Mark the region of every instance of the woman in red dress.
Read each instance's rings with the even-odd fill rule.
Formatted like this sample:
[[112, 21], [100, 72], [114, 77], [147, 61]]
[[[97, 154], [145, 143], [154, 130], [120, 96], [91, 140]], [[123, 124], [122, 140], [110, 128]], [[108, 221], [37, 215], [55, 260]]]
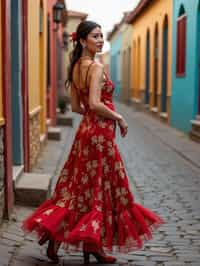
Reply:
[[100, 263], [115, 263], [116, 258], [108, 255], [104, 252], [112, 252], [116, 251], [125, 253], [142, 248], [144, 240], [152, 239], [152, 231], [164, 222], [160, 217], [150, 210], [135, 202], [128, 183], [128, 179], [123, 162], [115, 142], [116, 125], [120, 128], [121, 136], [125, 137], [128, 131], [128, 126], [122, 115], [116, 112], [112, 99], [114, 85], [105, 72], [103, 66], [94, 60], [95, 54], [102, 51], [103, 43], [103, 37], [100, 25], [91, 21], [85, 21], [80, 23], [73, 38], [77, 37], [71, 58], [68, 79], [71, 89], [71, 101], [72, 111], [84, 115], [77, 131], [69, 156], [64, 165], [57, 182], [55, 190], [51, 198], [47, 200], [34, 211], [23, 223], [23, 230], [30, 232], [35, 231], [39, 237], [39, 245], [49, 241], [47, 255], [53, 262], [58, 262], [57, 250], [62, 242], [66, 250], [82, 250], [85, 264], [89, 263], [89, 257], [92, 253]]

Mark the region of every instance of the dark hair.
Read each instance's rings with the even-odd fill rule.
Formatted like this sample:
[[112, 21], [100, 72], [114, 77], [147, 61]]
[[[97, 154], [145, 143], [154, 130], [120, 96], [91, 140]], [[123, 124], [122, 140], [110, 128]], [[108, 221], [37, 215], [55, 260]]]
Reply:
[[68, 76], [65, 84], [68, 88], [70, 84], [72, 80], [72, 78], [73, 70], [74, 66], [81, 56], [82, 52], [82, 46], [80, 42], [80, 39], [84, 39], [85, 40], [90, 32], [97, 27], [100, 27], [101, 29], [101, 26], [95, 22], [86, 20], [86, 21], [81, 22], [78, 26], [76, 32], [76, 41], [75, 46], [73, 50], [70, 54], [70, 62], [68, 70]]

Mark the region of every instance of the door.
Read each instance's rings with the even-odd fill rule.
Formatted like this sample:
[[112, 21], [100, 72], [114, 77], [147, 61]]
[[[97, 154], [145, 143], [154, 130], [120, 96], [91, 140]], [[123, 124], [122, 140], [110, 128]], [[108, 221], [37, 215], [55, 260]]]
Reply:
[[145, 99], [145, 103], [148, 104], [149, 104], [149, 97], [150, 81], [150, 34], [148, 30], [147, 34], [146, 47], [146, 78]]
[[157, 107], [158, 103], [157, 92], [158, 94], [158, 25], [156, 25], [155, 36], [155, 41], [154, 39], [155, 44], [154, 49], [154, 107]]
[[[11, 88], [12, 96], [12, 128], [14, 129], [12, 132], [12, 150], [13, 164], [14, 166], [23, 164], [23, 130], [22, 123], [23, 119], [22, 114], [22, 93], [21, 72], [22, 68], [21, 57], [21, 49], [22, 45], [21, 38], [21, 0], [11, 1], [11, 50], [12, 84]], [[16, 21], [19, 22], [20, 23], [16, 23]]]
[[162, 112], [166, 112], [167, 110], [167, 86], [168, 68], [168, 25], [167, 16], [165, 19], [163, 33], [163, 46], [162, 57], [163, 61], [162, 68], [162, 103], [161, 108]]

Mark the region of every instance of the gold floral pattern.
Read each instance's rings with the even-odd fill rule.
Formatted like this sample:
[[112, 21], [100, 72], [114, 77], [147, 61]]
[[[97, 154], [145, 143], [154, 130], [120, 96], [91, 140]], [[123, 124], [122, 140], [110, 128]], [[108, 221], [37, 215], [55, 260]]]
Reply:
[[48, 209], [50, 210], [47, 210], [43, 213], [46, 215], [50, 215], [53, 211], [53, 209]]
[[97, 233], [95, 232], [99, 229], [100, 225], [99, 227], [99, 221], [94, 220], [93, 222], [92, 220], [92, 226], [95, 233]]
[[80, 230], [81, 232], [86, 231], [87, 226], [88, 225], [84, 224], [80, 227]]

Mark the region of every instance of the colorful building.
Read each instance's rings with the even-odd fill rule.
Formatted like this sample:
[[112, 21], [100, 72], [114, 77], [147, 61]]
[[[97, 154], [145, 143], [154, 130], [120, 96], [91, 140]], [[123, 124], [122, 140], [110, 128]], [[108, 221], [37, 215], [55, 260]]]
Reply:
[[[14, 202], [14, 190], [17, 177], [26, 172], [30, 172], [35, 164], [40, 153], [42, 145], [47, 136], [47, 117], [53, 127], [55, 125], [56, 117], [56, 109], [57, 105], [56, 98], [57, 82], [55, 73], [58, 72], [58, 60], [57, 58], [58, 50], [63, 49], [61, 41], [58, 46], [56, 41], [61, 38], [66, 22], [66, 10], [62, 10], [62, 25], [56, 26], [53, 20], [53, 7], [57, 1], [49, 0], [34, 0], [26, 1], [18, 0], [14, 1], [4, 0], [0, 2], [0, 222], [4, 216], [9, 218]], [[51, 82], [47, 83], [49, 77]]]
[[173, 88], [171, 100], [171, 125], [184, 132], [191, 132], [191, 136], [195, 139], [200, 141], [200, 69], [200, 1], [198, 0], [189, 1], [185, 0], [173, 0], [173, 6], [173, 39], [172, 84]]
[[110, 49], [110, 72], [111, 78], [115, 85], [115, 88], [114, 95], [116, 99], [120, 99], [121, 89], [121, 54], [122, 38], [122, 34], [121, 30], [122, 22], [120, 23], [115, 25], [112, 30], [108, 35], [107, 37], [108, 41], [110, 41], [111, 48]]
[[28, 96], [29, 102], [28, 101], [29, 110], [29, 130], [30, 152], [30, 169], [34, 165], [40, 152], [40, 140], [45, 139], [41, 137], [46, 135], [46, 129], [45, 125], [46, 119], [46, 67], [45, 61], [46, 63], [46, 38], [47, 34], [46, 29], [46, 23], [43, 22], [48, 21], [46, 17], [47, 13], [46, 5], [46, 1], [32, 0], [28, 2]]
[[42, 146], [47, 137], [47, 118], [49, 119], [52, 126], [56, 126], [56, 111], [57, 105], [56, 96], [57, 86], [56, 73], [58, 64], [56, 55], [57, 51], [57, 38], [58, 34], [55, 23], [53, 21], [53, 5], [57, 2], [50, 0], [37, 0], [23, 1], [19, 0], [11, 2], [11, 34], [12, 40], [11, 45], [12, 75], [12, 125], [15, 130], [12, 135], [13, 145], [13, 162], [14, 170], [19, 171], [20, 167], [26, 172], [30, 171], [36, 162]]
[[133, 35], [133, 26], [125, 22], [127, 18], [129, 13], [124, 13], [123, 23], [122, 28], [122, 38], [121, 57], [121, 65], [122, 63], [121, 72], [121, 91], [120, 98], [122, 101], [129, 102], [131, 97], [131, 86], [132, 74], [131, 76], [132, 70], [131, 60], [132, 58], [132, 48], [133, 50], [132, 43], [132, 39], [133, 38], [129, 37]]
[[0, 223], [5, 215], [8, 219], [13, 209], [14, 199], [13, 187], [12, 172], [12, 140], [11, 136], [12, 128], [11, 117], [12, 119], [11, 108], [11, 45], [11, 34], [10, 29], [11, 25], [10, 22], [11, 16], [10, 12], [11, 0], [2, 0], [0, 3]]
[[[58, 26], [55, 24], [53, 16], [53, 6], [56, 4], [57, 0], [48, 0], [47, 3], [47, 82], [46, 86], [47, 90], [47, 115], [49, 122], [52, 126], [56, 126], [57, 111], [58, 93], [58, 85], [59, 87], [58, 81], [59, 79], [58, 74], [58, 69], [59, 67], [57, 63], [59, 62], [59, 54], [58, 49], [60, 49], [60, 42], [59, 40], [62, 33], [64, 32], [65, 26], [62, 25]], [[64, 3], [64, 0], [60, 1], [58, 2]], [[61, 68], [60, 71], [62, 72]]]
[[107, 52], [103, 52], [97, 55], [97, 59], [100, 60], [98, 61], [104, 65], [104, 71], [108, 74], [106, 75], [110, 76], [110, 55], [109, 51], [105, 51]]
[[128, 21], [133, 27], [132, 44], [133, 42], [132, 61], [132, 86], [131, 84], [132, 92], [132, 98], [134, 102], [146, 104], [147, 108], [158, 117], [162, 118], [164, 121], [169, 122], [170, 116], [171, 81], [172, 49], [172, 19], [173, 1], [171, 0], [160, 1], [152, 0], [141, 0], [136, 8], [129, 15]]

